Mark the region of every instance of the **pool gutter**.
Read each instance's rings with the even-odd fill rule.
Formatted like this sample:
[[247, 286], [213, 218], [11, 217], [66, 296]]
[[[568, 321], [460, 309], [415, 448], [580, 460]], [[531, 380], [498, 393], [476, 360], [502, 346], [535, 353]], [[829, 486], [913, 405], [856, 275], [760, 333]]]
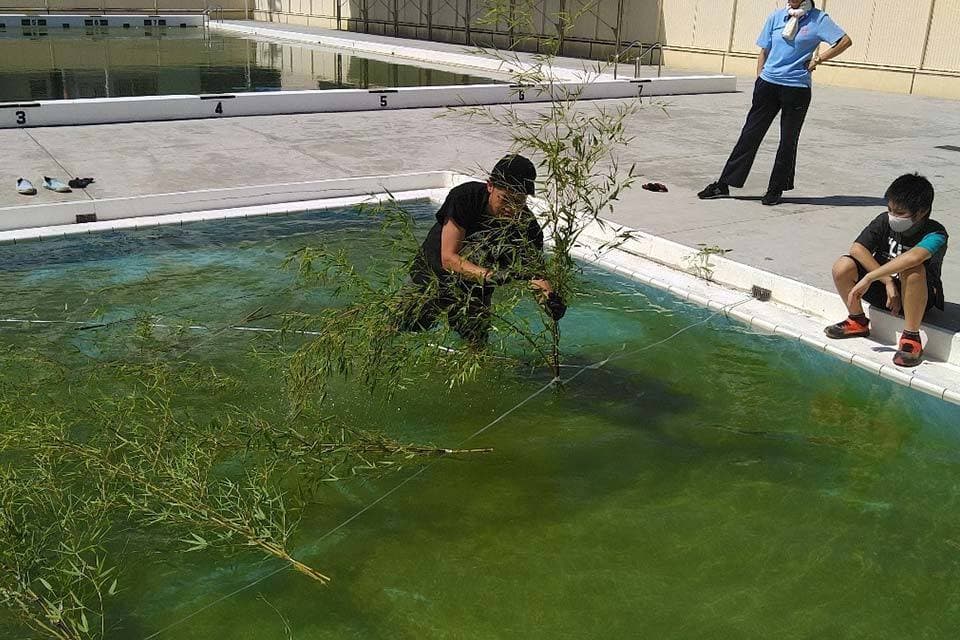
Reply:
[[[902, 369], [891, 363], [902, 319], [870, 309], [872, 337], [835, 342], [825, 338], [821, 328], [847, 314], [837, 294], [716, 255], [703, 255], [699, 250], [616, 224], [590, 225], [575, 252], [579, 259], [601, 266], [747, 324], [756, 331], [792, 339], [886, 379], [955, 404], [960, 404], [960, 335], [932, 326], [923, 326], [926, 361], [914, 369]], [[0, 243], [34, 242], [69, 235], [213, 220], [299, 213], [305, 211], [349, 206], [393, 198], [398, 200], [429, 199], [440, 203], [450, 187], [475, 178], [448, 171], [433, 172], [222, 189], [0, 209]], [[752, 288], [760, 287], [770, 294], [767, 302], [751, 298]], [[97, 221], [77, 222], [80, 214], [95, 215]]]

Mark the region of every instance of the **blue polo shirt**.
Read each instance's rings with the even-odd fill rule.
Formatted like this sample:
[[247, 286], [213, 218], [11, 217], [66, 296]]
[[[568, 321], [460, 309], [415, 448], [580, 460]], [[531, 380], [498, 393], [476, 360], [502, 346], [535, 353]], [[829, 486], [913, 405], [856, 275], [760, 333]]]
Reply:
[[791, 41], [784, 39], [782, 32], [790, 17], [786, 7], [772, 13], [768, 18], [757, 40], [757, 44], [760, 48], [770, 51], [760, 76], [768, 82], [786, 86], [811, 87], [811, 74], [806, 68], [818, 45], [823, 42], [834, 45], [846, 34], [826, 13], [818, 9], [811, 10], [800, 20], [795, 38]]

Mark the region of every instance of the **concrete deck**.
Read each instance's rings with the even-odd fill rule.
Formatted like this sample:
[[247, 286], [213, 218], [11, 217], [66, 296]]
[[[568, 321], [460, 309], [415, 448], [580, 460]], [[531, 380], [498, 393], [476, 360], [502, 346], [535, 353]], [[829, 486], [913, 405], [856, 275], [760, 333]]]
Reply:
[[[729, 258], [824, 288], [831, 287], [829, 268], [836, 256], [845, 252], [863, 225], [884, 209], [883, 192], [891, 180], [905, 171], [920, 171], [932, 180], [937, 190], [934, 217], [960, 235], [960, 152], [936, 148], [939, 144], [960, 146], [960, 112], [955, 101], [817, 86], [800, 147], [797, 187], [777, 208], [760, 206], [778, 137], [773, 130], [758, 157], [754, 173], [736, 199], [701, 202], [694, 193], [716, 178], [737, 136], [749, 104], [752, 78], [740, 79], [741, 93], [704, 96], [678, 96], [645, 108], [628, 122], [634, 140], [623, 157], [636, 163], [645, 180], [663, 181], [672, 190], [666, 194], [646, 192], [637, 187], [625, 195], [612, 217], [616, 221], [693, 247], [700, 243], [730, 248]], [[199, 189], [445, 169], [480, 175], [509, 147], [509, 133], [496, 127], [445, 116], [445, 109], [279, 116], [0, 131], [0, 206], [173, 192]], [[43, 191], [33, 199], [16, 195], [13, 181], [22, 174], [38, 183], [41, 175], [95, 177], [98, 181], [84, 192], [61, 195]], [[948, 252], [943, 271], [949, 312], [932, 317], [937, 324], [960, 330], [960, 254], [955, 248]], [[518, 106], [519, 113], [535, 113], [541, 106]], [[457, 47], [416, 41], [416, 46]]]

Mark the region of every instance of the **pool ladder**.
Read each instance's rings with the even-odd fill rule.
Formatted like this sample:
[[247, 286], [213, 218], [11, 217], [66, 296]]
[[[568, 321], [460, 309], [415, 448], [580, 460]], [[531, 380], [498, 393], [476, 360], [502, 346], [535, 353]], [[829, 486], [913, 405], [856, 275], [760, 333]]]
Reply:
[[652, 65], [652, 51], [658, 50], [657, 63], [657, 77], [661, 77], [662, 68], [663, 46], [662, 42], [656, 42], [645, 46], [642, 41], [637, 40], [632, 42], [618, 52], [614, 57], [614, 68], [613, 75], [616, 80], [618, 73], [618, 68], [621, 58], [636, 46], [639, 51], [635, 60], [635, 71], [634, 78], [639, 77], [641, 69], [641, 61], [645, 55], [650, 54]]
[[223, 7], [219, 5], [207, 5], [202, 12], [205, 23], [209, 23], [212, 20], [221, 23], [223, 22]]

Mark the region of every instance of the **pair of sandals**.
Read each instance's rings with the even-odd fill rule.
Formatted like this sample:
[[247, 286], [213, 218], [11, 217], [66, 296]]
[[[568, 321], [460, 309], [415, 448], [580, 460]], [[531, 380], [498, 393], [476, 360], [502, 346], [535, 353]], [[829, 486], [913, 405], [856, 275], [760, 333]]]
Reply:
[[[43, 188], [60, 193], [68, 193], [72, 191], [72, 188], [85, 188], [96, 180], [92, 178], [72, 178], [67, 185], [56, 178], [52, 178], [47, 176], [43, 176], [42, 181]], [[37, 194], [37, 190], [31, 182], [25, 178], [22, 177], [17, 179], [16, 186], [17, 192], [22, 195], [32, 196]]]

